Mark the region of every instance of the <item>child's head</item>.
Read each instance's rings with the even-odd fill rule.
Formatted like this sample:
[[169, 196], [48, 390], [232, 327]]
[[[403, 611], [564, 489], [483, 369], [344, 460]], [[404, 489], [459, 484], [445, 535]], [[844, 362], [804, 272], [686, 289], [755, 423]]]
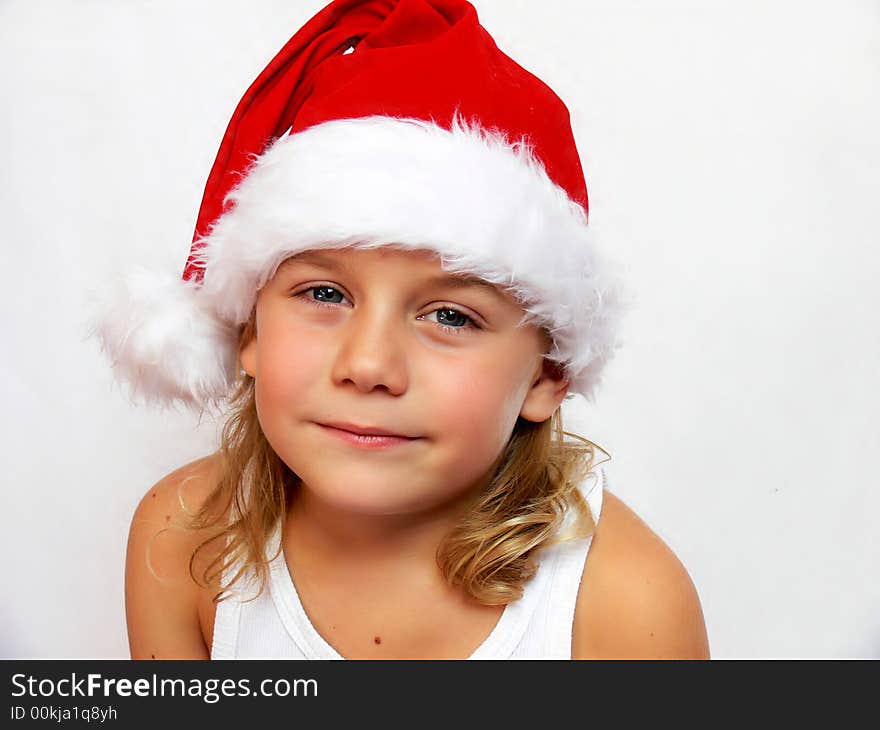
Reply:
[[[538, 424], [551, 418], [568, 389], [562, 369], [544, 358], [550, 342], [543, 328], [525, 321], [522, 305], [500, 287], [445, 273], [434, 252], [385, 248], [308, 251], [285, 260], [257, 296], [255, 328], [248, 332], [240, 354], [242, 367], [255, 382], [255, 398], [263, 433], [280, 458], [325, 500], [352, 512], [387, 514], [425, 509], [449, 500], [490, 478], [519, 417]], [[325, 427], [333, 422], [383, 430], [412, 438], [383, 450], [356, 448]]]
[[[593, 397], [616, 346], [624, 299], [610, 260], [600, 253], [589, 226], [587, 190], [566, 106], [550, 88], [500, 51], [467, 0], [335, 0], [296, 33], [249, 88], [233, 115], [209, 177], [183, 277], [143, 275], [120, 281], [123, 300], [110, 305], [99, 333], [118, 373], [150, 400], [203, 407], [231, 399], [233, 415], [223, 434], [228, 474], [218, 493], [230, 494], [247, 473], [257, 474], [260, 508], [241, 518], [265, 526], [278, 516], [292, 474], [342, 506], [373, 514], [422, 509], [477, 484], [487, 484], [469, 522], [445, 544], [448, 573], [491, 598], [510, 596], [527, 572], [528, 553], [547, 539], [569, 499], [585, 449], [563, 443], [558, 405], [567, 394]], [[317, 425], [328, 421], [392, 430], [416, 439], [383, 451], [357, 451]], [[239, 536], [257, 554], [259, 529], [239, 524]], [[490, 556], [474, 550], [481, 543], [499, 546]], [[494, 584], [485, 574], [501, 566]], [[356, 478], [363, 490], [345, 489]]]

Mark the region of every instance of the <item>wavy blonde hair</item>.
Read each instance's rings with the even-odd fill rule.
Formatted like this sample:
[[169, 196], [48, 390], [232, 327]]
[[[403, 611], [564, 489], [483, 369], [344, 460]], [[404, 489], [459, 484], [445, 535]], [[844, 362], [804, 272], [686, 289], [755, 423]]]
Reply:
[[[450, 585], [459, 586], [476, 601], [488, 605], [506, 604], [522, 596], [525, 583], [536, 573], [538, 553], [552, 545], [589, 536], [595, 528], [594, 519], [578, 485], [596, 465], [596, 449], [609, 457], [608, 453], [586, 438], [564, 431], [560, 407], [544, 422], [536, 423], [519, 418], [504, 450], [496, 462], [494, 475], [486, 489], [475, 497], [460, 520], [445, 537], [436, 552], [436, 563]], [[199, 530], [215, 528], [214, 533], [197, 545], [191, 556], [188, 570], [193, 580], [204, 585], [221, 585], [213, 600], [224, 600], [232, 586], [251, 570], [259, 582], [256, 597], [265, 589], [270, 559], [266, 556], [267, 540], [284, 514], [300, 479], [279, 457], [264, 436], [257, 414], [254, 379], [243, 373], [231, 398], [218, 453], [221, 468], [219, 480], [202, 505], [189, 516], [189, 528]], [[194, 568], [199, 552], [218, 540], [224, 541], [222, 549], [213, 554], [199, 577]], [[257, 333], [254, 314], [241, 332], [241, 346]], [[570, 511], [574, 517], [567, 529], [561, 530]]]

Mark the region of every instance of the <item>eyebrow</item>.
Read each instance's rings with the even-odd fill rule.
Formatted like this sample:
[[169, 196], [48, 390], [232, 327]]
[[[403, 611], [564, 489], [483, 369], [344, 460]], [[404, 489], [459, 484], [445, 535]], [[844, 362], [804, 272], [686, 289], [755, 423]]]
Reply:
[[[466, 273], [450, 273], [433, 276], [423, 281], [424, 285], [430, 287], [446, 287], [454, 289], [476, 288], [486, 291], [499, 298], [503, 298], [502, 287], [491, 283], [475, 275]], [[308, 251], [287, 259], [280, 265], [284, 267], [297, 262], [317, 265], [335, 271], [352, 272], [352, 268], [345, 263], [313, 251]]]

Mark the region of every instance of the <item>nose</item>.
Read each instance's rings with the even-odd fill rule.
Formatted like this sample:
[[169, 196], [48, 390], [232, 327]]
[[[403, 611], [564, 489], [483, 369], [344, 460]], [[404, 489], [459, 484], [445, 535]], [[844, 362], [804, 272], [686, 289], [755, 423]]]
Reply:
[[400, 395], [406, 391], [409, 376], [406, 352], [407, 334], [405, 324], [389, 312], [377, 307], [371, 310], [354, 311], [340, 330], [339, 348], [333, 364], [332, 376], [334, 383], [342, 385], [348, 382], [352, 383], [361, 391], [366, 393], [378, 388], [383, 388], [393, 395]]

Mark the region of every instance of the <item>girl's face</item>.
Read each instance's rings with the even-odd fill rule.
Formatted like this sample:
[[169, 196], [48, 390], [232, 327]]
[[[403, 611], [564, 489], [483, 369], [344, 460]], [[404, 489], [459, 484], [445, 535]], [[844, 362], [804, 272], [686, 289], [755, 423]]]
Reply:
[[[486, 484], [511, 434], [518, 416], [538, 422], [550, 417], [566, 394], [567, 384], [542, 356], [548, 343], [544, 331], [533, 325], [517, 327], [524, 311], [510, 295], [493, 286], [471, 282], [443, 271], [435, 253], [387, 248], [309, 251], [286, 260], [257, 296], [255, 337], [241, 348], [241, 365], [255, 380], [257, 410], [262, 429], [274, 450], [317, 498], [342, 510], [373, 515], [403, 514], [437, 507]], [[388, 431], [411, 438], [389, 446], [363, 445], [324, 425], [335, 422]]]

